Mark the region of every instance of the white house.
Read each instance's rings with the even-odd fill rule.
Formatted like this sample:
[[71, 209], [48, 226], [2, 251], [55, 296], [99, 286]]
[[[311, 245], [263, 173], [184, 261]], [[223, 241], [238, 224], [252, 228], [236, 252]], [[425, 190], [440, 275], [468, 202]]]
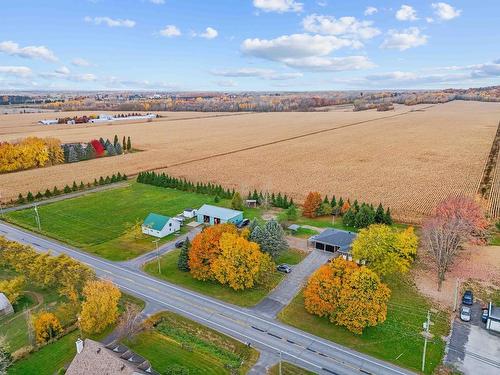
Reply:
[[158, 238], [162, 238], [166, 236], [175, 232], [180, 231], [181, 223], [173, 218], [153, 213], [150, 213], [144, 221], [142, 225], [142, 233], [153, 236]]
[[197, 214], [197, 210], [195, 209], [190, 208], [186, 208], [183, 212], [183, 216], [186, 218], [192, 218], [196, 216]]

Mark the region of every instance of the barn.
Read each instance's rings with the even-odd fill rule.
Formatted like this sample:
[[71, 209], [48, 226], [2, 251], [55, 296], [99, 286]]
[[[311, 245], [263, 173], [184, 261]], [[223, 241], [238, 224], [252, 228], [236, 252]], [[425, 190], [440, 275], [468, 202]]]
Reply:
[[222, 207], [209, 205], [205, 204], [197, 212], [197, 222], [202, 223], [213, 225], [218, 224], [226, 223], [230, 223], [237, 224], [243, 220], [243, 212], [235, 210]]
[[146, 218], [142, 226], [142, 233], [153, 236], [158, 238], [162, 238], [166, 236], [175, 232], [179, 231], [181, 225], [179, 221], [173, 218], [153, 213], [150, 213]]
[[337, 252], [345, 258], [351, 261], [351, 249], [352, 243], [356, 237], [356, 233], [351, 232], [337, 229], [333, 229], [329, 228], [320, 233], [309, 238], [308, 243], [309, 246], [315, 249], [322, 250], [334, 253]]

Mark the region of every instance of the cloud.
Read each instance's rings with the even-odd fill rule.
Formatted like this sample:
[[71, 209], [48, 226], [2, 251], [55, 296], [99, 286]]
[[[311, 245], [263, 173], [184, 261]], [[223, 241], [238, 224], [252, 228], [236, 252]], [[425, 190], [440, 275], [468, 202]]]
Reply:
[[386, 37], [381, 46], [381, 48], [394, 49], [398, 49], [401, 51], [407, 50], [407, 49], [427, 44], [427, 36], [422, 34], [417, 27], [411, 27], [401, 31], [393, 30], [389, 30]]
[[167, 25], [164, 29], [160, 30], [160, 35], [164, 36], [165, 37], [176, 37], [181, 35], [181, 32], [179, 28], [178, 28], [174, 25]]
[[234, 87], [238, 86], [237, 82], [233, 80], [221, 80], [219, 81], [215, 81], [214, 83], [219, 86], [222, 87]]
[[207, 27], [203, 33], [199, 34], [200, 37], [207, 39], [213, 39], [217, 37], [218, 35], [218, 31], [211, 27]]
[[12, 41], [5, 41], [0, 43], [0, 51], [9, 55], [32, 59], [41, 59], [47, 61], [54, 62], [58, 60], [54, 53], [45, 46], [32, 46], [20, 47], [19, 44]]
[[154, 4], [159, 5], [165, 4], [165, 0], [149, 0], [150, 2]]
[[446, 21], [453, 19], [461, 15], [462, 10], [455, 9], [455, 8], [448, 4], [443, 2], [439, 2], [437, 3], [432, 3], [432, 7], [435, 11], [436, 16], [441, 20]]
[[313, 71], [344, 71], [366, 69], [376, 66], [365, 56], [357, 56], [335, 57], [326, 57], [315, 56], [296, 59], [291, 59], [285, 62], [288, 66], [304, 70]]
[[69, 69], [65, 66], [62, 66], [54, 71], [57, 73], [63, 75], [69, 75], [71, 73]]
[[139, 80], [127, 79], [125, 80], [112, 76], [108, 77], [104, 77], [101, 81], [107, 88], [114, 89], [125, 89], [148, 90], [179, 90], [180, 86], [177, 84], [159, 81]]
[[211, 71], [211, 74], [218, 76], [229, 77], [242, 77], [246, 78], [249, 77], [260, 78], [268, 80], [289, 80], [299, 78], [303, 76], [303, 74], [299, 72], [289, 72], [281, 73], [271, 69], [249, 68], [239, 68], [241, 69], [223, 70], [217, 70]]
[[22, 77], [26, 77], [31, 75], [32, 74], [32, 70], [28, 67], [22, 66], [0, 66], [0, 74], [6, 75], [10, 75]]
[[290, 12], [301, 12], [303, 9], [303, 3], [298, 2], [294, 0], [253, 0], [253, 6], [265, 12], [275, 12], [279, 13]]
[[71, 61], [71, 65], [83, 67], [87, 67], [91, 65], [90, 62], [82, 58], [76, 58]]
[[338, 19], [334, 18], [336, 17], [313, 14], [304, 18], [302, 22], [304, 29], [310, 32], [329, 35], [342, 35], [357, 39], [370, 39], [380, 34], [380, 30], [371, 26], [374, 22], [370, 21], [360, 21], [353, 17], [341, 17]]
[[377, 13], [378, 11], [377, 7], [369, 6], [365, 9], [364, 14], [366, 16], [370, 16]]
[[84, 21], [89, 23], [93, 23], [97, 25], [105, 24], [109, 27], [120, 27], [133, 28], [136, 24], [136, 22], [132, 20], [128, 19], [115, 19], [108, 17], [93, 17], [85, 16]]
[[396, 19], [400, 20], [401, 21], [414, 21], [418, 19], [417, 17], [417, 13], [414, 8], [408, 5], [402, 5], [400, 9], [396, 12]]

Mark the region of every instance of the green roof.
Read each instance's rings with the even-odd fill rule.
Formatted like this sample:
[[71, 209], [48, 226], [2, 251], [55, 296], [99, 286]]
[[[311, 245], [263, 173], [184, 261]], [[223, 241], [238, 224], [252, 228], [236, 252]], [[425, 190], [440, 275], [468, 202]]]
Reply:
[[150, 213], [146, 218], [144, 221], [143, 225], [150, 228], [154, 230], [161, 231], [170, 219], [170, 217], [157, 214], [153, 213]]

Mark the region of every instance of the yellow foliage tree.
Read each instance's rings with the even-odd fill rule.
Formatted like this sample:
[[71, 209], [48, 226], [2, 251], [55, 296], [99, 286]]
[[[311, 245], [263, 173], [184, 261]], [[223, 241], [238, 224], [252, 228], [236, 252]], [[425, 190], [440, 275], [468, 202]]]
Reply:
[[4, 280], [0, 280], [0, 292], [3, 292], [6, 296], [11, 304], [15, 304], [21, 295], [25, 285], [25, 279], [23, 276], [19, 276], [12, 279]]
[[220, 253], [215, 260], [212, 261], [211, 270], [216, 280], [223, 284], [228, 284], [233, 290], [241, 290], [251, 288], [257, 283], [261, 269], [272, 261], [269, 255], [261, 252], [258, 244], [249, 241], [245, 238], [233, 233], [223, 233], [219, 241]]
[[304, 301], [306, 310], [312, 314], [327, 317], [333, 323], [340, 325], [357, 334], [361, 334], [364, 328], [377, 325], [385, 321], [387, 312], [387, 302], [390, 296], [390, 290], [374, 272], [364, 266], [360, 267], [356, 263], [339, 258], [335, 258], [330, 264], [321, 266], [309, 279], [304, 292]]
[[418, 238], [415, 234], [412, 226], [403, 231], [388, 226], [383, 224], [374, 224], [360, 231], [352, 246], [352, 255], [354, 259], [361, 260], [366, 260], [368, 267], [380, 275], [385, 275], [397, 273], [406, 273], [409, 269], [411, 264], [415, 258], [417, 252], [418, 242]]
[[55, 165], [64, 163], [64, 154], [63, 150], [61, 146], [61, 142], [59, 139], [53, 138], [48, 137], [43, 140], [47, 148], [48, 155], [48, 159], [51, 165]]
[[84, 301], [82, 304], [82, 309], [80, 315], [80, 326], [83, 331], [89, 333], [97, 333], [101, 332], [107, 327], [115, 322], [118, 316], [118, 304], [121, 294], [119, 290], [112, 282], [103, 280], [88, 281], [83, 290]]
[[62, 332], [62, 328], [60, 323], [56, 316], [52, 313], [48, 312], [42, 312], [34, 318], [34, 327], [36, 339], [37, 343], [41, 344], [50, 340], [58, 336]]

